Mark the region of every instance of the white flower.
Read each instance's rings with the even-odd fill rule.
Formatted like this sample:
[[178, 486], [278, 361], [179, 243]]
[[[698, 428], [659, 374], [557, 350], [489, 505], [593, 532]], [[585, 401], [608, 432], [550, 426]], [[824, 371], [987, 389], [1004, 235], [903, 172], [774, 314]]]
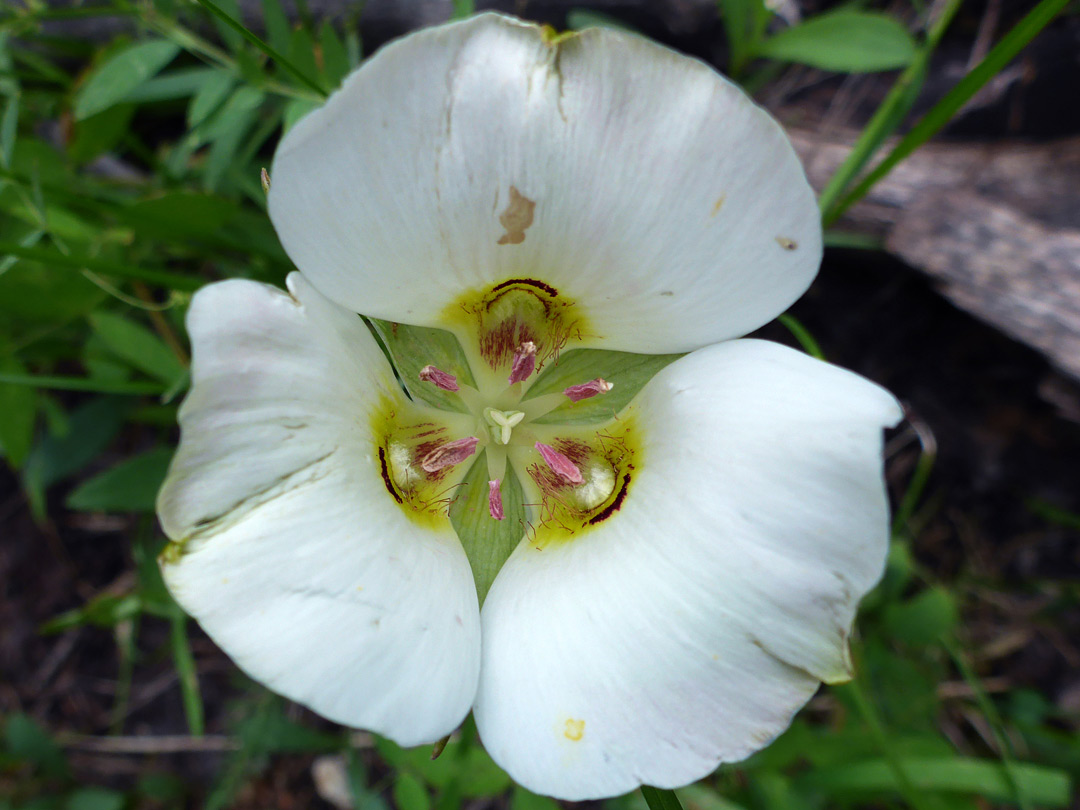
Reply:
[[[880, 431], [901, 416], [890, 394], [852, 374], [766, 341], [732, 340], [774, 318], [807, 288], [820, 261], [821, 237], [814, 197], [780, 126], [711, 68], [636, 37], [599, 29], [564, 37], [501, 16], [487, 15], [409, 36], [379, 52], [285, 137], [274, 160], [269, 213], [297, 268], [285, 292], [244, 280], [210, 285], [194, 298], [187, 321], [194, 348], [193, 387], [181, 411], [182, 441], [158, 504], [161, 523], [173, 543], [162, 558], [166, 581], [178, 600], [247, 673], [328, 717], [414, 746], [449, 734], [472, 708], [485, 748], [518, 782], [535, 791], [572, 800], [610, 796], [644, 785], [681, 786], [762, 747], [782, 731], [820, 683], [849, 679], [848, 637], [858, 601], [881, 576], [888, 536]], [[649, 353], [692, 351], [659, 372], [615, 418], [562, 426], [553, 422], [620, 395], [620, 368], [595, 368], [560, 392], [529, 396], [537, 376], [559, 369], [559, 353], [581, 346]], [[421, 356], [406, 383], [443, 395], [454, 412], [410, 401], [358, 313], [454, 331], [465, 355], [458, 369]], [[498, 572], [481, 605], [472, 570]]]

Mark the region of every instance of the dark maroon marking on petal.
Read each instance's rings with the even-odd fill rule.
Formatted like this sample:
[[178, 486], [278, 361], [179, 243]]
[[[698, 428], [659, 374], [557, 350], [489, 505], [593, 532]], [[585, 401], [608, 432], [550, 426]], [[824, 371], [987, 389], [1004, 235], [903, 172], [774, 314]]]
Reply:
[[537, 280], [525, 278], [511, 279], [501, 283], [492, 288], [491, 293], [494, 293], [505, 288], [515, 285], [523, 285], [535, 287], [553, 297], [558, 297], [558, 291], [553, 287], [543, 282]]
[[403, 504], [404, 501], [395, 488], [389, 473], [385, 450], [383, 447], [379, 447], [378, 453], [381, 469], [381, 474], [385, 487], [398, 504]]
[[590, 526], [606, 519], [613, 513], [621, 508], [626, 496], [631, 477], [629, 472], [624, 475], [621, 487], [611, 504], [587, 521]]

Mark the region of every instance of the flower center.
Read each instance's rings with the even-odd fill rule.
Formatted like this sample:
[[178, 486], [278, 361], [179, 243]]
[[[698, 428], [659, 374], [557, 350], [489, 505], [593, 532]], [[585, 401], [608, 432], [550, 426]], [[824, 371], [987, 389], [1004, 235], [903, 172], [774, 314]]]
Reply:
[[[606, 519], [623, 505], [635, 465], [637, 442], [634, 413], [593, 409], [594, 424], [571, 404], [608, 394], [614, 386], [603, 378], [575, 379], [575, 360], [560, 370], [559, 353], [569, 341], [583, 337], [583, 321], [573, 304], [544, 282], [515, 278], [458, 301], [447, 314], [464, 356], [456, 360], [440, 348], [413, 360], [435, 360], [437, 355], [457, 365], [461, 378], [434, 361], [414, 371], [420, 381], [458, 400], [458, 413], [405, 402], [385, 444], [384, 478], [388, 489], [403, 508], [420, 509], [450, 517], [474, 565], [474, 574], [488, 564], [471, 556], [506, 534], [505, 554], [525, 535], [536, 546], [568, 538]], [[560, 424], [555, 412], [565, 407], [569, 424]], [[530, 390], [542, 379], [543, 392], [529, 396]], [[409, 409], [417, 410], [416, 420], [403, 419]]]

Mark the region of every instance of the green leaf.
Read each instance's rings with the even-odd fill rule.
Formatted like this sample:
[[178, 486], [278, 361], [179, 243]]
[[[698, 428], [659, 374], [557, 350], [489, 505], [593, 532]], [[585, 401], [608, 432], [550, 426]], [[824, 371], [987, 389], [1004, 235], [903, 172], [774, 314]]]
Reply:
[[[929, 28], [917, 56], [898, 78], [868, 123], [864, 126], [850, 152], [831, 177], [819, 196], [819, 205], [826, 225], [834, 221], [831, 210], [839, 196], [844, 192], [888, 136], [898, 128], [918, 98], [927, 74], [931, 57], [964, 0], [948, 0]], [[826, 232], [826, 246], [844, 246], [837, 243], [839, 234]], [[850, 234], [846, 237], [864, 241], [867, 236], [860, 234]], [[881, 249], [879, 245], [868, 249]]]
[[678, 792], [686, 806], [694, 810], [745, 810], [742, 805], [737, 804], [720, 795], [716, 790], [702, 783], [698, 783], [682, 788]]
[[[68, 148], [68, 154], [75, 163], [82, 164], [86, 163], [115, 147], [129, 130], [129, 126], [135, 111], [134, 105], [126, 102], [121, 104], [114, 105], [102, 111], [77, 121], [74, 127], [74, 136]], [[55, 226], [49, 229], [55, 232]]]
[[225, 72], [217, 68], [207, 67], [194, 67], [181, 69], [149, 79], [127, 95], [123, 101], [130, 103], [142, 103], [168, 101], [196, 96], [209, 83]]
[[65, 810], [122, 810], [125, 804], [125, 797], [123, 793], [117, 791], [99, 787], [81, 787], [69, 794], [64, 806]]
[[778, 315], [778, 320], [795, 338], [807, 354], [819, 360], [826, 360], [825, 356], [820, 346], [809, 330], [797, 319], [789, 314]]
[[[12, 467], [20, 468], [27, 459], [33, 442], [37, 411], [37, 396], [34, 390], [26, 386], [0, 383], [0, 450]], [[27, 371], [18, 359], [9, 355], [0, 357], [0, 372], [21, 374]]]
[[886, 629], [902, 642], [915, 646], [928, 646], [949, 635], [954, 631], [959, 621], [959, 612], [955, 598], [949, 591], [940, 587], [931, 587], [902, 603], [889, 605], [884, 614], [884, 622]]
[[49, 434], [34, 447], [23, 470], [23, 479], [35, 516], [41, 518], [44, 514], [45, 490], [53, 484], [80, 470], [102, 452], [111, 442], [122, 426], [127, 406], [125, 401], [110, 397], [98, 397], [77, 408], [70, 416], [65, 434]]
[[172, 807], [184, 807], [184, 797], [188, 789], [186, 781], [178, 775], [161, 772], [145, 773], [139, 777], [136, 788], [138, 794], [149, 801]]
[[389, 806], [379, 793], [369, 787], [370, 781], [368, 773], [363, 761], [355, 749], [349, 747], [345, 753], [350, 792], [353, 802], [353, 806], [359, 810], [389, 810]]
[[164, 40], [153, 40], [128, 46], [108, 59], [91, 73], [77, 95], [73, 107], [75, 119], [81, 120], [125, 100], [127, 96], [145, 81], [155, 75], [176, 57], [180, 49], [177, 44]]
[[315, 92], [319, 97], [323, 98], [327, 95], [326, 90], [315, 81], [310, 75], [305, 73], [279, 52], [254, 34], [233, 17], [223, 10], [211, 0], [195, 0], [214, 16], [236, 31], [248, 41], [274, 61], [284, 70], [289, 73], [298, 81]]
[[349, 61], [345, 46], [335, 31], [329, 20], [324, 20], [319, 32], [319, 38], [324, 68], [324, 72], [329, 87], [336, 88], [349, 71]]
[[756, 46], [773, 15], [762, 0], [718, 0], [718, 6], [723, 19], [729, 54], [729, 73], [736, 77], [740, 76], [755, 52]]
[[80, 391], [104, 394], [124, 394], [129, 395], [152, 394], [165, 394], [165, 389], [161, 384], [147, 381], [129, 381], [111, 376], [102, 378], [24, 374], [0, 372], [0, 384], [9, 384], [42, 389]]
[[469, 412], [456, 393], [444, 391], [419, 379], [420, 370], [429, 364], [457, 377], [459, 383], [475, 387], [476, 384], [467, 360], [456, 337], [449, 331], [434, 328], [413, 326], [374, 319], [368, 319], [388, 355], [406, 390], [413, 399], [421, 401], [440, 409], [462, 412]]
[[870, 189], [896, 166], [945, 126], [953, 117], [976, 93], [1011, 61], [1033, 38], [1055, 18], [1067, 4], [1069, 0], [1041, 0], [1037, 6], [1016, 24], [986, 56], [983, 60], [962, 79], [929, 111], [908, 132], [886, 157], [847, 194], [830, 208], [825, 218], [825, 226], [833, 223], [852, 205], [868, 193]]
[[452, 0], [451, 20], [456, 20], [463, 19], [475, 13], [475, 0]]
[[172, 449], [163, 447], [150, 450], [121, 462], [79, 485], [67, 498], [66, 504], [69, 508], [86, 511], [153, 511], [157, 494], [164, 479], [173, 453]]
[[255, 120], [258, 109], [264, 98], [264, 94], [258, 89], [245, 85], [236, 90], [209, 123], [203, 134], [212, 144], [206, 163], [204, 173], [204, 185], [209, 192], [216, 189], [225, 173], [234, 163], [234, 157]]
[[641, 791], [647, 803], [650, 810], [682, 810], [682, 806], [678, 798], [673, 790], [665, 789], [660, 789], [643, 785]]
[[595, 27], [635, 32], [639, 31], [632, 26], [608, 14], [588, 9], [574, 8], [567, 12], [566, 19], [566, 28], [577, 31]]
[[[1006, 802], [1014, 799], [1005, 765], [995, 761], [956, 757], [952, 758], [905, 758], [900, 762], [913, 783], [920, 789], [930, 791], [969, 793], [989, 800]], [[888, 764], [880, 759], [846, 764], [839, 767], [817, 769], [798, 780], [799, 788], [820, 790], [835, 798], [845, 798], [871, 794], [892, 793], [897, 791], [896, 779]], [[1032, 804], [1049, 807], [1068, 807], [1071, 793], [1070, 776], [1062, 771], [1037, 765], [1024, 763], [1014, 765], [1009, 769], [1016, 783]]]
[[[215, 14], [212, 20], [222, 39], [233, 54], [240, 50], [244, 42], [244, 38], [235, 26], [231, 25], [223, 18]], [[242, 24], [241, 10], [237, 0], [217, 0], [218, 6], [226, 16]]]
[[89, 319], [95, 332], [112, 352], [135, 368], [169, 386], [173, 385], [186, 374], [186, 368], [161, 339], [147, 328], [112, 312], [99, 311], [92, 314]]
[[207, 238], [215, 236], [234, 219], [238, 210], [235, 203], [218, 196], [182, 191], [177, 191], [133, 203], [121, 211], [126, 222], [136, 227], [143, 237], [166, 239], [178, 239]]
[[313, 729], [291, 720], [285, 713], [285, 704], [279, 699], [273, 698], [252, 715], [238, 730], [245, 751], [263, 754], [290, 752], [313, 752], [338, 750], [342, 744], [340, 736]]
[[194, 736], [200, 736], [204, 733], [205, 721], [205, 713], [199, 686], [197, 670], [187, 634], [187, 617], [179, 610], [170, 619], [170, 644], [174, 665], [179, 679], [182, 703], [190, 734]]
[[[64, 254], [57, 250], [35, 247], [28, 247], [10, 242], [0, 242], [0, 255], [10, 255], [39, 262], [47, 266], [78, 270], [86, 269], [106, 275], [121, 278], [136, 279], [180, 290], [193, 291], [201, 287], [204, 281], [194, 276], [187, 276], [169, 271], [124, 264], [94, 257]], [[0, 301], [0, 308], [4, 308], [4, 302]], [[47, 307], [50, 302], [42, 302]], [[6, 278], [7, 274], [0, 278]]]
[[23, 714], [11, 714], [6, 721], [4, 731], [5, 748], [10, 755], [31, 763], [47, 776], [54, 777], [63, 777], [67, 771], [67, 765], [61, 750], [42, 727], [29, 717]]
[[219, 109], [229, 95], [236, 83], [236, 79], [232, 73], [226, 70], [214, 69], [205, 79], [191, 100], [187, 112], [187, 122], [189, 129], [194, 129], [205, 121], [215, 112]]
[[286, 105], [283, 116], [283, 127], [286, 132], [307, 114], [320, 107], [321, 103], [313, 100], [296, 98], [298, 99], [291, 99]]
[[3, 114], [0, 118], [0, 167], [10, 168], [12, 163], [17, 132], [17, 126], [19, 114], [20, 95], [16, 93], [9, 97], [5, 105]]
[[510, 801], [510, 810], [560, 810], [560, 805], [552, 799], [534, 794], [522, 787], [515, 785]]
[[796, 62], [831, 71], [853, 73], [880, 71], [901, 68], [911, 63], [917, 54], [916, 43], [906, 28], [890, 15], [842, 9], [812, 17], [800, 24], [783, 30], [758, 44], [757, 55], [785, 61]]
[[406, 773], [399, 773], [393, 788], [394, 803], [398, 810], [431, 810], [431, 798], [423, 784], [413, 775]]
[[511, 466], [507, 466], [501, 485], [504, 519], [500, 521], [490, 517], [487, 456], [485, 450], [476, 458], [458, 491], [449, 511], [450, 519], [470, 562], [481, 606], [497, 574], [506, 560], [523, 538], [526, 526], [523, 490]]
[[562, 353], [556, 362], [547, 365], [525, 395], [525, 402], [540, 395], [560, 393], [569, 386], [584, 383], [599, 377], [613, 384], [612, 391], [575, 403], [567, 399], [565, 403], [541, 418], [535, 419], [536, 423], [587, 424], [610, 420], [621, 411], [651, 378], [667, 365], [684, 356], [679, 354], [649, 355], [590, 349], [577, 349]]
[[[483, 748], [459, 739], [450, 740], [439, 757], [432, 761], [430, 745], [405, 750], [386, 738], [377, 738], [376, 744], [379, 754], [397, 770], [415, 775], [423, 784], [441, 791], [448, 791], [455, 786], [462, 791], [462, 795], [469, 798], [502, 794], [512, 784], [509, 776], [497, 766]], [[463, 731], [462, 736], [467, 736], [467, 732]]]
[[281, 0], [262, 0], [261, 4], [263, 12], [264, 29], [267, 35], [268, 44], [277, 51], [284, 52], [288, 47], [291, 31], [291, 27], [282, 6]]
[[313, 77], [318, 76], [320, 72], [316, 62], [314, 37], [312, 32], [305, 27], [299, 27], [291, 31], [289, 45], [287, 52], [287, 59], [299, 70], [305, 75]]
[[44, 635], [60, 633], [78, 627], [89, 625], [106, 628], [111, 628], [138, 615], [142, 607], [139, 597], [130, 593], [123, 596], [103, 595], [94, 598], [83, 606], [56, 616], [43, 624], [39, 631]]

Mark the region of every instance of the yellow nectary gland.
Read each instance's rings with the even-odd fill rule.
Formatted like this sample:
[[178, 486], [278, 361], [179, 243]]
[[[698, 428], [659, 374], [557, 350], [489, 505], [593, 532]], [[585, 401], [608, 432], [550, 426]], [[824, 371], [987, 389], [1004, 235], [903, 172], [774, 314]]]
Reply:
[[632, 418], [624, 418], [594, 433], [581, 428], [567, 428], [564, 436], [554, 439], [552, 446], [572, 461], [582, 473], [583, 484], [571, 484], [545, 464], [533, 462], [526, 466], [527, 473], [541, 493], [541, 500], [535, 534], [535, 544], [541, 546], [550, 542], [568, 539], [606, 520], [621, 508], [628, 494], [636, 468], [641, 464], [640, 446]]
[[432, 525], [446, 520], [447, 510], [455, 495], [456, 486], [468, 465], [445, 466], [437, 469], [427, 469], [433, 466], [430, 461], [440, 450], [458, 439], [447, 426], [431, 420], [428, 414], [420, 413], [408, 402], [395, 403], [387, 399], [373, 414], [371, 423], [381, 477], [388, 492], [411, 519]]
[[532, 342], [536, 350], [535, 360], [538, 370], [548, 358], [556, 357], [569, 341], [581, 338], [584, 332], [583, 315], [570, 300], [546, 283], [528, 278], [514, 278], [495, 285], [489, 289], [466, 294], [447, 309], [447, 319], [462, 324], [470, 334], [476, 335], [480, 357], [486, 365], [494, 371], [510, 373], [515, 353], [522, 346]]

